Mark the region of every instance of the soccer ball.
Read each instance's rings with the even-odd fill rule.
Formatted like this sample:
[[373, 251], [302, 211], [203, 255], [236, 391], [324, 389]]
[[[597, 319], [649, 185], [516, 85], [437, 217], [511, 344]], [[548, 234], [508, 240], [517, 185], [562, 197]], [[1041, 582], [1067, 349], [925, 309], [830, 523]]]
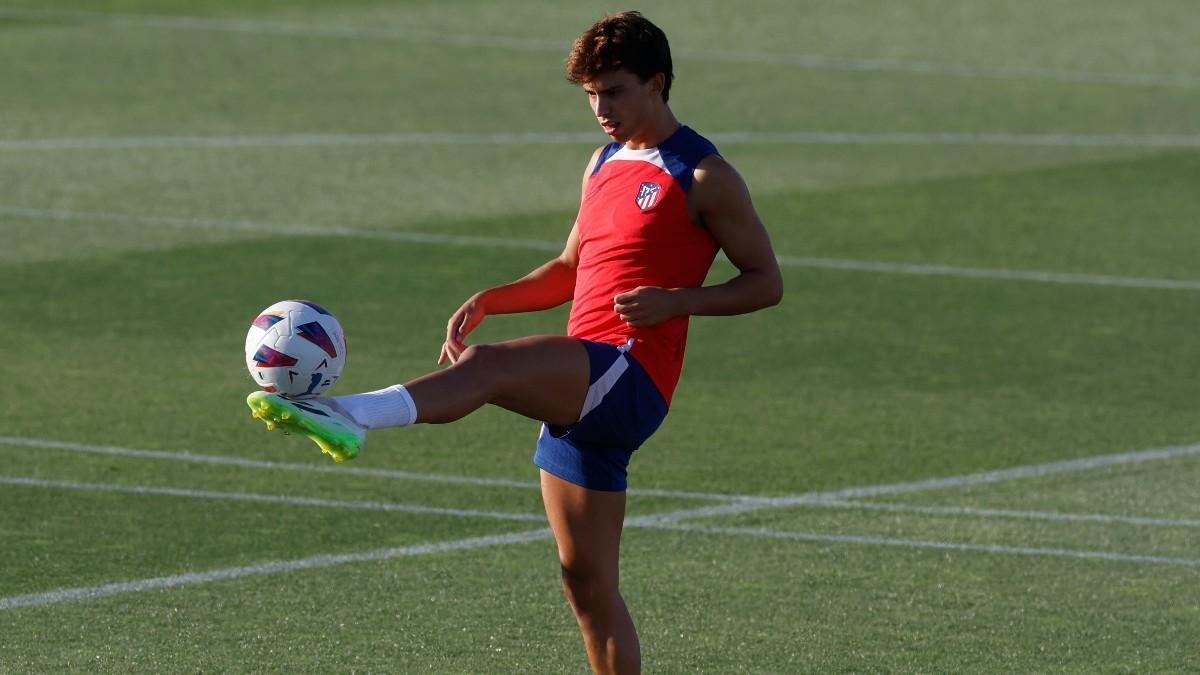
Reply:
[[263, 310], [252, 323], [247, 334], [245, 346], [246, 364], [252, 378], [263, 390], [294, 398], [302, 398], [320, 395], [334, 384], [342, 372], [346, 358], [346, 340], [339, 322], [329, 311], [314, 303], [304, 300], [286, 300], [274, 304]]

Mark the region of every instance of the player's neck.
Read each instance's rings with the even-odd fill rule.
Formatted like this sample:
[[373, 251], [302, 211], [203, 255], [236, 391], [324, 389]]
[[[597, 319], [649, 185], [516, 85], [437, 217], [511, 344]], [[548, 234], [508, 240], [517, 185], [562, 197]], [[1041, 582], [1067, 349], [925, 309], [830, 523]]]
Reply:
[[678, 130], [681, 125], [668, 106], [664, 105], [660, 114], [648, 121], [646, 125], [626, 141], [623, 145], [632, 150], [641, 150], [656, 147], [666, 140]]

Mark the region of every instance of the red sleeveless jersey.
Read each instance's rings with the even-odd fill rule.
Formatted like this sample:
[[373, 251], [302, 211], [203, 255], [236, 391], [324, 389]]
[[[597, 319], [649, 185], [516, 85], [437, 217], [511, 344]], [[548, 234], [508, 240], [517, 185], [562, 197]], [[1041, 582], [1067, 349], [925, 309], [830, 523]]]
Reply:
[[636, 151], [614, 142], [603, 149], [588, 180], [577, 222], [579, 240], [577, 277], [567, 331], [571, 336], [618, 345], [632, 342], [629, 352], [648, 374], [669, 405], [682, 369], [689, 318], [681, 315], [655, 326], [636, 328], [624, 323], [614, 309], [614, 296], [644, 285], [668, 288], [697, 287], [703, 284], [719, 247], [709, 232], [688, 217], [687, 195], [695, 168], [704, 157], [718, 153], [711, 143], [686, 126], [682, 126], [658, 147]]

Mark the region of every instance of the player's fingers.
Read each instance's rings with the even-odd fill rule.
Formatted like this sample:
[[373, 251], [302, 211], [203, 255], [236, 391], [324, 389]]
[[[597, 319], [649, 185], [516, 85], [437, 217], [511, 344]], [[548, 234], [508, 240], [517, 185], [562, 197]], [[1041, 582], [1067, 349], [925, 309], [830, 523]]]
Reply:
[[461, 322], [457, 314], [451, 318], [447, 325], [446, 332], [446, 343], [453, 341], [456, 337], [456, 333]]

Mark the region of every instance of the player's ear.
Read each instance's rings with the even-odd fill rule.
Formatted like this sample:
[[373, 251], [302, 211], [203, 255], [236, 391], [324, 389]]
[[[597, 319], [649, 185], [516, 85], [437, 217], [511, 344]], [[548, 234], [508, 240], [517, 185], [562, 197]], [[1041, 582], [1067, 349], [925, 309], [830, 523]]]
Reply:
[[649, 89], [649, 93], [655, 96], [661, 96], [665, 85], [665, 75], [660, 72], [653, 75], [647, 82]]

